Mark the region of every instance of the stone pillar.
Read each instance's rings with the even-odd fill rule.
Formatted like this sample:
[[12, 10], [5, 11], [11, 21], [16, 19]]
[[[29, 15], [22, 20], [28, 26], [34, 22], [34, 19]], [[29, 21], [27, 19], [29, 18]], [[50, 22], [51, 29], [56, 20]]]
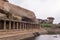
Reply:
[[34, 28], [34, 24], [32, 24], [32, 31]]
[[29, 30], [29, 22], [27, 25], [27, 29]]
[[22, 23], [22, 30], [24, 30], [24, 23]]
[[37, 23], [36, 25], [35, 23], [36, 29], [38, 29]]
[[32, 28], [30, 23], [30, 25], [31, 30]]
[[28, 24], [28, 29], [30, 29], [30, 24]]
[[30, 28], [29, 23], [28, 25], [28, 31]]
[[6, 21], [4, 21], [4, 30], [6, 30]]
[[9, 30], [11, 30], [11, 21], [9, 21]]
[[29, 22], [28, 28], [30, 31], [30, 24]]
[[33, 29], [32, 24], [31, 25], [31, 29]]
[[18, 28], [20, 31], [20, 23], [18, 21]]
[[34, 25], [35, 27], [36, 30], [36, 24]]
[[25, 28], [25, 23], [23, 23], [23, 31]]
[[18, 29], [18, 21], [17, 23], [17, 31]]
[[31, 28], [31, 23], [30, 25], [30, 30]]
[[31, 22], [31, 28], [33, 33], [33, 24]]
[[20, 31], [21, 29], [21, 22], [20, 24]]
[[28, 29], [28, 23], [27, 25], [27, 31]]
[[39, 29], [38, 24], [36, 24], [37, 28], [38, 29]]
[[34, 24], [32, 24], [33, 30], [34, 28]]
[[13, 22], [13, 28], [15, 31], [15, 22]]
[[34, 28], [33, 23], [32, 25], [31, 23], [32, 27], [32, 31]]
[[25, 24], [25, 31], [26, 29], [26, 22]]
[[35, 23], [34, 25], [34, 30], [35, 28]]
[[28, 22], [26, 25], [27, 27], [26, 28], [28, 29]]

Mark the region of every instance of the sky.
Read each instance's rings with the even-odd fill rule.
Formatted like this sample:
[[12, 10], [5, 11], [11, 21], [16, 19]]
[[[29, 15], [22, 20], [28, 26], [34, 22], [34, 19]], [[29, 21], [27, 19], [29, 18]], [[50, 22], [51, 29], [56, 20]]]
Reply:
[[60, 23], [60, 0], [9, 0], [10, 3], [20, 6], [29, 10], [30, 10], [34, 12], [36, 16], [36, 18], [42, 19], [46, 19], [48, 17], [54, 17], [55, 18], [54, 23]]

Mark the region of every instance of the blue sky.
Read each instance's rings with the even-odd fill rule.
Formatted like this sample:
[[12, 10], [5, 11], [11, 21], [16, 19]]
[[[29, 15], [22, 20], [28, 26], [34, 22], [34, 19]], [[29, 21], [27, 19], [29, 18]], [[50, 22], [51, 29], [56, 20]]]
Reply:
[[48, 17], [54, 17], [55, 19], [54, 23], [59, 23], [60, 21], [60, 0], [9, 0], [10, 2], [11, 3], [22, 7], [33, 11], [35, 13], [36, 17], [42, 19], [46, 19]]

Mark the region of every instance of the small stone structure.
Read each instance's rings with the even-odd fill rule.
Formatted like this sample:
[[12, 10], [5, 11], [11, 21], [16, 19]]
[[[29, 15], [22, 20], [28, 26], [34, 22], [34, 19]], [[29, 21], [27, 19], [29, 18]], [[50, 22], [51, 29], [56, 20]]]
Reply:
[[48, 23], [49, 23], [53, 24], [54, 19], [55, 18], [51, 17], [46, 18], [48, 19]]
[[47, 17], [49, 18], [42, 20], [44, 19], [37, 19], [39, 23], [44, 23], [53, 24], [54, 18], [52, 17]]

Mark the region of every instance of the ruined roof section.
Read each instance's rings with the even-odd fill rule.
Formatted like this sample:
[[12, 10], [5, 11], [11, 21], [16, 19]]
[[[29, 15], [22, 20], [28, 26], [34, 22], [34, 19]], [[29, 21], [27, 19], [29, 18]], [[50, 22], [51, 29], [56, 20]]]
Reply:
[[2, 1], [3, 0], [0, 0], [0, 9], [4, 10], [5, 12], [9, 12], [10, 13], [21, 17], [25, 17], [29, 18], [34, 21], [35, 19], [36, 21], [36, 17], [34, 13], [34, 12], [31, 11], [21, 7], [14, 5], [10, 3], [6, 0]]
[[[31, 11], [21, 7], [20, 6], [12, 5], [12, 4], [10, 4], [11, 7], [16, 9], [16, 11], [18, 10], [21, 14], [23, 13], [24, 15], [27, 14], [27, 16], [29, 15], [29, 16], [35, 16], [34, 12]], [[22, 11], [20, 12], [20, 11]], [[21, 13], [22, 12], [22, 13]]]
[[11, 4], [7, 2], [6, 2], [4, 6], [4, 10], [10, 11], [9, 12], [19, 16], [26, 17], [31, 19], [35, 19], [36, 18], [34, 12], [31, 11], [18, 6]]

